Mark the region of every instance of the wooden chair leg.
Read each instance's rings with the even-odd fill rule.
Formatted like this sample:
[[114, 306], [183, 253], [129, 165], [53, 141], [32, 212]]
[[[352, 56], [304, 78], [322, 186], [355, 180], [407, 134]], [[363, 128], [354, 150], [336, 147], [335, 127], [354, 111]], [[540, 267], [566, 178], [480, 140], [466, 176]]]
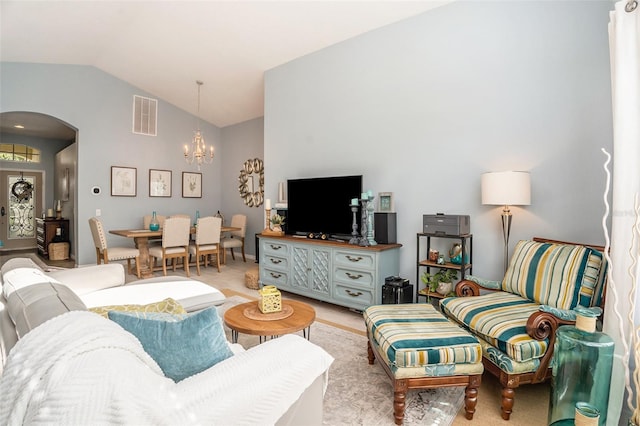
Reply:
[[246, 259], [244, 247], [244, 242], [241, 249], [242, 250], [242, 254], [243, 262], [247, 263], [246, 262]]
[[167, 272], [166, 267], [167, 259], [163, 258], [162, 261], [163, 271], [163, 275], [166, 276], [167, 276]]
[[96, 259], [97, 265], [100, 265], [101, 263], [101, 256], [99, 248], [96, 247]]
[[217, 269], [219, 273], [221, 272], [220, 267], [220, 249], [218, 249], [218, 250], [215, 256], [216, 256], [216, 263]]
[[235, 262], [235, 256], [233, 248], [230, 248], [231, 256], [232, 254], [232, 258]]
[[190, 271], [188, 259], [188, 254], [186, 254], [183, 258], [184, 269], [185, 269], [187, 278], [188, 277], [190, 277]]
[[502, 395], [501, 408], [501, 415], [504, 420], [509, 420], [512, 410], [514, 403], [514, 399], [515, 393], [514, 389], [503, 385], [501, 395]]
[[[200, 266], [200, 258], [201, 256], [198, 252], [196, 255], [196, 259], [197, 275], [199, 276], [201, 275]], [[206, 255], [203, 257], [205, 258], [204, 261], [205, 267], [206, 265]]]

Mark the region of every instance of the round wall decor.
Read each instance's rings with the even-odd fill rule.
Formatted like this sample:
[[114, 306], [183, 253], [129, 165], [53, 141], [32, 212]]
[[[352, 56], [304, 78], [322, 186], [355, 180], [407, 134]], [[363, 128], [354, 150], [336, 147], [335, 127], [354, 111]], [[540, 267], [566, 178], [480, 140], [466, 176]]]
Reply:
[[263, 161], [255, 157], [244, 162], [242, 170], [240, 171], [238, 188], [241, 198], [243, 198], [245, 205], [252, 207], [258, 207], [263, 204], [264, 198], [264, 168]]

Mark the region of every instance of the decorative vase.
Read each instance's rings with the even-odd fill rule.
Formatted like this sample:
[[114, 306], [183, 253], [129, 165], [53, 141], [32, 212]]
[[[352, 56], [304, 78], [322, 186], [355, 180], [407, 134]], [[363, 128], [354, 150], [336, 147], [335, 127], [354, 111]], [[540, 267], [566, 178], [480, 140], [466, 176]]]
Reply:
[[157, 231], [160, 229], [160, 225], [157, 219], [156, 211], [153, 211], [151, 220], [149, 225], [149, 229], [152, 231]]
[[274, 224], [272, 230], [276, 232], [282, 232], [282, 230], [281, 225], [277, 224], [275, 226]]
[[453, 283], [451, 282], [440, 282], [436, 288], [436, 292], [444, 296], [445, 295], [449, 294], [453, 289]]
[[[576, 325], [565, 325], [558, 328], [554, 348], [548, 425], [577, 425], [579, 418], [576, 418], [576, 408], [585, 407], [585, 416], [579, 416], [583, 422], [585, 417], [589, 417], [589, 412], [598, 412], [599, 418], [596, 424], [603, 426], [606, 424], [607, 410], [613, 362], [614, 343], [610, 336], [604, 333], [595, 331], [596, 318], [603, 312], [600, 308], [586, 308], [578, 306], [574, 309], [577, 314]], [[586, 420], [593, 421], [593, 415]]]

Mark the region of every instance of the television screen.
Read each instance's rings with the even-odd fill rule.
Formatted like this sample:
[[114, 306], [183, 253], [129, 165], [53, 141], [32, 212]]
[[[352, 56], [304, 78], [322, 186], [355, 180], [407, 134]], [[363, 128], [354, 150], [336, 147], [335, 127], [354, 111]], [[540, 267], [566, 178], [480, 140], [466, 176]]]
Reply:
[[[310, 233], [323, 233], [332, 238], [349, 239], [352, 231], [353, 214], [350, 207], [351, 200], [355, 198], [359, 199], [362, 192], [362, 175], [348, 176], [324, 177], [298, 179], [291, 179], [287, 181], [287, 196], [288, 205], [286, 223], [286, 233], [304, 235]], [[359, 231], [360, 217], [360, 208], [356, 216]]]

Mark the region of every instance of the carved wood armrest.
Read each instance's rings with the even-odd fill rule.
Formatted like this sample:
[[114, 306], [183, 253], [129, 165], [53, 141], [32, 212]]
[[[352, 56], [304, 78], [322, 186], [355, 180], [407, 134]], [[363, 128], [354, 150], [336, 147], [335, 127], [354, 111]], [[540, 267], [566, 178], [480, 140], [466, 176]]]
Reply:
[[460, 297], [469, 296], [478, 296], [481, 294], [480, 291], [493, 292], [503, 291], [499, 289], [492, 289], [484, 287], [480, 285], [474, 281], [464, 279], [456, 284], [455, 290], [456, 296]]
[[456, 295], [460, 297], [465, 296], [480, 296], [480, 286], [476, 282], [464, 279], [456, 284], [455, 291]]
[[575, 321], [561, 319], [552, 314], [547, 312], [537, 311], [532, 314], [527, 321], [526, 328], [528, 335], [537, 340], [543, 340], [548, 339], [549, 343], [546, 351], [543, 357], [541, 358], [539, 367], [535, 374], [533, 383], [537, 383], [543, 381], [552, 358], [557, 328], [562, 325], [574, 324]]

